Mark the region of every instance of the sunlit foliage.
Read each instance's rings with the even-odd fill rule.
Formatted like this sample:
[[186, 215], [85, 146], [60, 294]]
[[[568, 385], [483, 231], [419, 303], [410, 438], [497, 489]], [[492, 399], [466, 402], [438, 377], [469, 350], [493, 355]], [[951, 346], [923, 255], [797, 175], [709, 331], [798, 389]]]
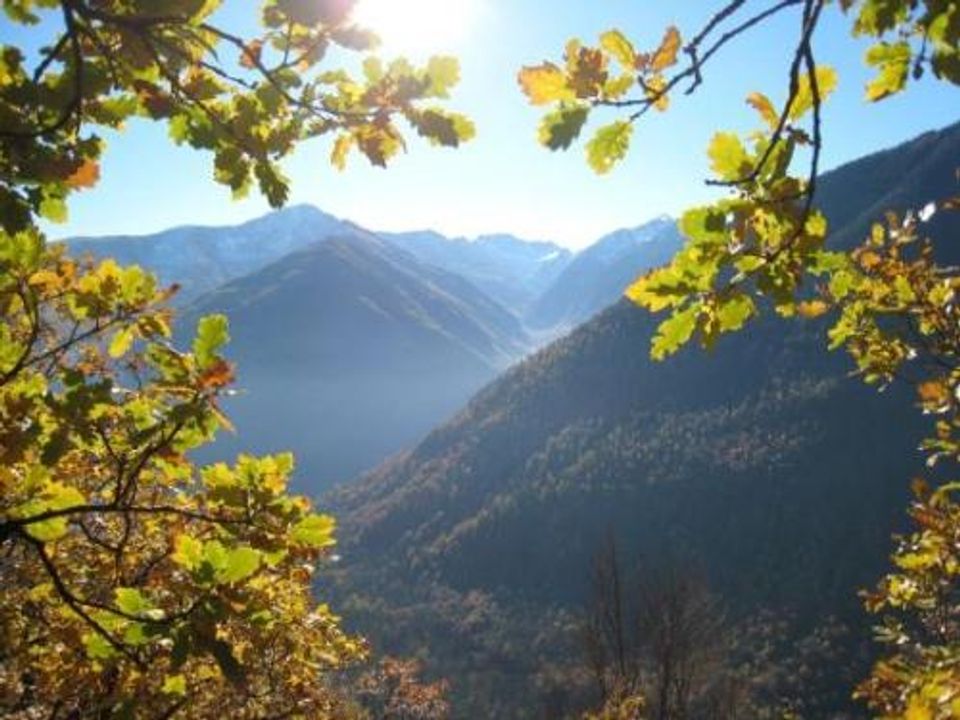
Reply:
[[[331, 673], [366, 657], [365, 644], [341, 630], [339, 618], [312, 596], [315, 569], [334, 545], [335, 521], [286, 489], [295, 464], [291, 456], [239, 457], [235, 463], [197, 467], [190, 453], [231, 427], [219, 404], [233, 381], [234, 369], [220, 353], [229, 336], [225, 317], [202, 318], [189, 351], [176, 348], [167, 300], [177, 288], [163, 289], [142, 269], [74, 259], [42, 236], [37, 222], [65, 220], [68, 195], [97, 185], [104, 142], [96, 131], [140, 119], [165, 123], [174, 142], [212, 153], [215, 179], [241, 196], [255, 185], [275, 207], [284, 204], [289, 190], [278, 164], [301, 142], [324, 135], [335, 137], [331, 162], [341, 168], [353, 148], [381, 166], [405, 146], [398, 119], [434, 143], [454, 147], [474, 134], [471, 122], [438, 106], [460, 78], [452, 58], [434, 58], [418, 69], [401, 59], [387, 64], [369, 54], [377, 38], [350, 22], [350, 0], [263, 0], [259, 35], [242, 37], [219, 25], [218, 0], [10, 0], [2, 5], [8, 21], [19, 25], [25, 45], [0, 47], [0, 586], [0, 715], [7, 718], [316, 718], [349, 716]], [[327, 54], [362, 53], [360, 75], [327, 64]]]
[[[212, 153], [216, 180], [241, 196], [256, 184], [274, 207], [284, 204], [290, 187], [279, 165], [301, 141], [322, 136], [335, 137], [331, 161], [341, 168], [353, 148], [381, 167], [406, 146], [399, 119], [433, 143], [454, 147], [473, 136], [471, 121], [441, 107], [460, 78], [456, 59], [436, 56], [419, 68], [402, 59], [385, 63], [370, 53], [377, 45], [376, 37], [350, 21], [351, 0], [271, 0], [236, 5], [260, 16], [260, 32], [249, 36], [236, 34], [218, 23], [222, 0], [106, 0], [10, 0], [2, 5], [8, 21], [19, 24], [43, 46], [35, 58], [25, 47], [0, 46], [0, 221], [7, 232], [23, 230], [35, 214], [54, 221], [65, 218], [67, 194], [96, 184], [104, 142], [94, 128], [121, 128], [134, 117], [164, 122], [173, 141]], [[358, 53], [363, 56], [362, 71], [355, 74], [326, 61], [329, 54]]]
[[[622, 117], [599, 129], [587, 146], [588, 161], [597, 172], [606, 172], [626, 156], [635, 123], [651, 108], [664, 111], [677, 93], [693, 93], [704, 80], [703, 69], [725, 45], [776, 15], [794, 11], [799, 21], [784, 100], [778, 105], [761, 92], [752, 93], [746, 101], [759, 115], [757, 131], [744, 138], [732, 133], [717, 133], [709, 146], [714, 185], [731, 189], [730, 196], [684, 213], [679, 225], [688, 242], [669, 264], [642, 277], [626, 291], [629, 299], [653, 312], [670, 312], [653, 340], [652, 357], [662, 360], [693, 340], [710, 349], [722, 334], [740, 330], [767, 306], [783, 316], [828, 317], [830, 349], [847, 349], [865, 381], [883, 385], [904, 376], [916, 385], [920, 409], [936, 418], [935, 434], [924, 444], [930, 463], [960, 460], [960, 373], [957, 369], [960, 346], [956, 300], [960, 276], [956, 267], [939, 264], [934, 242], [923, 239], [924, 224], [937, 213], [957, 209], [957, 198], [930, 198], [928, 206], [889, 214], [857, 249], [830, 248], [828, 222], [814, 205], [822, 139], [821, 106], [839, 84], [835, 71], [815, 63], [814, 40], [823, 12], [842, 11], [851, 19], [853, 34], [877, 39], [865, 56], [875, 73], [865, 91], [867, 101], [878, 101], [901, 92], [928, 72], [946, 83], [960, 85], [960, 15], [954, 2], [783, 0], [744, 17], [744, 1], [734, 0], [721, 8], [696, 36], [684, 42], [676, 28], [669, 28], [656, 50], [641, 54], [624, 34], [615, 30], [601, 36], [599, 48], [584, 48], [574, 40], [567, 47], [564, 67], [549, 63], [522, 69], [518, 80], [532, 104], [554, 106], [541, 128], [540, 141], [552, 150], [569, 148], [595, 110], [617, 109]], [[870, 611], [896, 611], [905, 620], [889, 620], [879, 639], [891, 644], [891, 653], [858, 692], [882, 716], [920, 720], [953, 717], [960, 711], [960, 645], [954, 627], [959, 610], [954, 552], [959, 524], [952, 485], [923, 496], [911, 513], [921, 528], [903, 542], [894, 558], [897, 568], [868, 600]], [[801, 175], [793, 170], [800, 162], [808, 164]]]

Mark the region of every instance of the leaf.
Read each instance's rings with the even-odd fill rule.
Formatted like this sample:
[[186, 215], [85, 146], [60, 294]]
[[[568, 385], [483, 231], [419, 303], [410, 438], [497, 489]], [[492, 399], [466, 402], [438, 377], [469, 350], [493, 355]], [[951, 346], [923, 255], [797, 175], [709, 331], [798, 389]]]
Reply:
[[726, 214], [720, 209], [713, 206], [705, 206], [690, 209], [683, 214], [679, 223], [679, 229], [684, 236], [700, 244], [713, 244], [726, 242], [728, 236]]
[[607, 52], [617, 60], [624, 69], [632, 70], [635, 66], [637, 53], [633, 45], [627, 37], [619, 30], [614, 29], [603, 33], [600, 37], [600, 44]]
[[83, 635], [83, 642], [88, 657], [95, 660], [108, 660], [116, 656], [117, 652], [113, 645], [98, 633], [91, 632]]
[[68, 518], [64, 516], [52, 518], [36, 522], [29, 522], [31, 518], [37, 518], [49, 512], [56, 512], [84, 505], [86, 498], [76, 488], [55, 482], [46, 484], [36, 497], [21, 505], [14, 508], [13, 517], [26, 521], [25, 528], [28, 535], [42, 542], [53, 542], [65, 536], [68, 531]]
[[354, 143], [354, 136], [348, 133], [342, 133], [336, 139], [331, 154], [331, 163], [336, 169], [341, 171], [345, 170], [348, 154]]
[[752, 298], [744, 294], [737, 294], [722, 302], [718, 310], [717, 316], [719, 321], [720, 332], [731, 332], [741, 329], [752, 316], [756, 315], [756, 306]]
[[235, 549], [228, 551], [223, 561], [222, 567], [217, 571], [217, 578], [220, 582], [230, 584], [239, 582], [251, 576], [259, 569], [261, 561], [261, 554], [256, 550], [250, 547], [240, 547]]
[[690, 340], [696, 327], [701, 309], [700, 303], [695, 303], [682, 310], [676, 312], [659, 326], [653, 341], [651, 356], [654, 360], [662, 360], [675, 353]]
[[659, 72], [675, 64], [676, 64], [679, 50], [681, 45], [681, 36], [679, 30], [674, 26], [670, 26], [666, 31], [659, 48], [654, 54], [649, 64], [651, 70], [655, 72]]
[[518, 75], [518, 81], [523, 91], [533, 105], [543, 105], [555, 102], [568, 102], [576, 99], [574, 91], [568, 84], [566, 75], [559, 67], [552, 63], [547, 62], [537, 66], [528, 66], [521, 69]]
[[187, 683], [185, 675], [173, 675], [166, 678], [162, 687], [162, 692], [171, 695], [186, 695], [187, 689]]
[[463, 115], [455, 113], [449, 113], [439, 109], [429, 109], [422, 112], [408, 114], [408, 118], [421, 136], [427, 138], [434, 144], [446, 147], [457, 147], [463, 142], [471, 140], [475, 135], [476, 131], [473, 122]]
[[[808, 74], [801, 75], [797, 93], [790, 107], [789, 116], [791, 120], [798, 120], [813, 108], [814, 104], [813, 91]], [[815, 75], [817, 82], [817, 87], [820, 103], [824, 102], [837, 87], [838, 79], [836, 71], [828, 66], [816, 66]]]
[[100, 166], [95, 160], [87, 159], [78, 167], [76, 171], [65, 180], [66, 185], [73, 189], [81, 189], [90, 188], [96, 185], [100, 178]]
[[117, 608], [127, 615], [137, 616], [154, 608], [154, 605], [150, 602], [135, 588], [117, 588], [115, 591], [115, 597]]
[[830, 307], [828, 303], [822, 300], [812, 300], [810, 301], [803, 301], [797, 304], [796, 311], [802, 318], [813, 319], [819, 317], [827, 313]]
[[136, 330], [135, 326], [131, 326], [123, 328], [115, 333], [109, 345], [108, 350], [110, 357], [117, 359], [122, 357], [128, 353], [135, 339]]
[[200, 369], [208, 367], [217, 359], [217, 352], [229, 341], [228, 324], [227, 318], [223, 315], [209, 315], [201, 319], [198, 324], [197, 334], [193, 344], [193, 351]]
[[186, 534], [177, 536], [175, 543], [175, 551], [172, 556], [174, 562], [188, 570], [193, 571], [200, 567], [203, 560], [203, 551], [204, 547], [202, 542]]
[[707, 151], [711, 161], [712, 170], [721, 178], [728, 181], [734, 181], [743, 177], [749, 170], [749, 158], [745, 149], [737, 135], [733, 133], [717, 133], [713, 138]]
[[866, 90], [867, 99], [871, 101], [877, 101], [899, 92], [905, 87], [908, 79], [912, 55], [910, 45], [906, 42], [899, 42], [894, 44], [880, 43], [873, 46], [867, 51], [866, 58], [867, 65], [879, 68], [879, 73], [868, 84]]
[[244, 46], [240, 57], [240, 63], [242, 67], [249, 69], [254, 69], [260, 64], [263, 45], [263, 41], [259, 39], [255, 39]]
[[919, 694], [915, 694], [910, 700], [906, 708], [903, 718], [905, 720], [934, 720], [934, 716], [927, 703]]
[[430, 58], [427, 64], [427, 73], [430, 79], [430, 85], [427, 91], [428, 97], [445, 98], [449, 97], [450, 90], [460, 82], [460, 66], [457, 58], [444, 56], [436, 56]]
[[587, 156], [590, 167], [599, 174], [605, 174], [611, 171], [617, 162], [621, 161], [625, 156], [629, 148], [633, 130], [633, 124], [627, 121], [617, 121], [598, 130], [594, 137], [587, 145]]
[[589, 108], [584, 105], [575, 105], [573, 106], [563, 106], [559, 109], [546, 115], [543, 119], [539, 129], [538, 138], [540, 143], [552, 150], [567, 150], [579, 136], [589, 116]]
[[762, 93], [758, 92], [754, 92], [747, 96], [747, 103], [756, 110], [772, 131], [779, 125], [779, 114], [768, 97]]
[[292, 539], [298, 543], [320, 549], [332, 546], [336, 544], [334, 533], [337, 524], [332, 516], [315, 514], [303, 519], [292, 528]]

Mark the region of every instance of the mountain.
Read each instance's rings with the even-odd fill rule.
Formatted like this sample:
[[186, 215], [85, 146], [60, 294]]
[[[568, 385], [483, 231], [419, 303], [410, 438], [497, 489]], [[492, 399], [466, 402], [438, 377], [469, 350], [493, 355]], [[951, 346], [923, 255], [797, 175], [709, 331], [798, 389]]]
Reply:
[[90, 253], [97, 258], [112, 257], [122, 264], [138, 264], [156, 273], [164, 284], [178, 283], [181, 287], [177, 300], [181, 306], [225, 283], [260, 269], [289, 253], [335, 233], [349, 231], [351, 225], [308, 205], [299, 204], [234, 227], [209, 227], [195, 226], [179, 227], [149, 236], [117, 236], [97, 238], [74, 238], [65, 240], [74, 253]]
[[529, 309], [525, 315], [526, 322], [534, 329], [571, 329], [617, 301], [631, 282], [642, 273], [667, 262], [680, 247], [682, 241], [674, 220], [662, 217], [633, 229], [622, 229], [602, 238], [593, 245], [576, 255]]
[[202, 297], [189, 308], [185, 326], [192, 327], [198, 315], [223, 312], [231, 319], [230, 358], [238, 362], [241, 393], [227, 405], [238, 432], [217, 444], [215, 455], [229, 457], [239, 451], [264, 453], [290, 449], [297, 452], [302, 489], [314, 492], [358, 473], [413, 442], [456, 411], [470, 395], [526, 350], [527, 338], [514, 317], [462, 278], [422, 263], [371, 234], [357, 229], [301, 249], [260, 271], [244, 277]]
[[[826, 352], [823, 324], [766, 319], [721, 342], [713, 355], [691, 348], [662, 365], [647, 359], [657, 319], [622, 300], [565, 338], [518, 365], [474, 397], [462, 412], [415, 447], [327, 498], [341, 519], [344, 561], [338, 572], [340, 609], [385, 652], [425, 655], [430, 670], [452, 679], [460, 717], [541, 717], [542, 703], [575, 687], [580, 653], [576, 617], [587, 598], [591, 560], [609, 534], [618, 537], [625, 556], [649, 563], [701, 566], [734, 621], [770, 612], [788, 618], [798, 637], [814, 633], [832, 616], [855, 628], [854, 637], [870, 637], [855, 591], [873, 583], [886, 565], [891, 533], [904, 527], [910, 477], [922, 469], [916, 446], [927, 425], [902, 387], [880, 395], [848, 377], [849, 360]], [[841, 168], [822, 178], [820, 203], [830, 219], [838, 247], [858, 242], [879, 209], [921, 207], [931, 198], [954, 194], [959, 124]], [[807, 694], [809, 717], [833, 717], [846, 706], [853, 677], [863, 677], [865, 660], [850, 642], [841, 651], [851, 676], [842, 676], [837, 663]], [[960, 232], [957, 215], [941, 213], [929, 227], [936, 238]]]
[[550, 286], [571, 260], [572, 252], [551, 242], [523, 240], [508, 234], [485, 235], [474, 239], [449, 238], [432, 231], [401, 233], [380, 233], [385, 240], [411, 253], [423, 262], [463, 276], [498, 302], [520, 315]]

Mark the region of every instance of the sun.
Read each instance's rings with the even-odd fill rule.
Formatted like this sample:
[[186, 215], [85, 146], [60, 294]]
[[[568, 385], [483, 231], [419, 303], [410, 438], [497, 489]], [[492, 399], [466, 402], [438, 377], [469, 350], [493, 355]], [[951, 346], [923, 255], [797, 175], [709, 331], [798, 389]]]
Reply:
[[443, 52], [454, 52], [461, 48], [478, 18], [481, 0], [359, 0], [353, 12], [353, 18], [360, 25], [371, 29], [381, 37], [384, 50], [391, 53], [416, 55]]

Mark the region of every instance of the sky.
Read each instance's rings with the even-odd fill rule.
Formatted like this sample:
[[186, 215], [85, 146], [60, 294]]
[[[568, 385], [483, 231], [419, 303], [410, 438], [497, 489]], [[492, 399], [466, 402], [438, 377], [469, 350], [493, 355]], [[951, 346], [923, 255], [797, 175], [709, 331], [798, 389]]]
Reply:
[[[528, 106], [515, 81], [520, 66], [558, 58], [567, 39], [575, 36], [591, 42], [611, 26], [623, 29], [641, 49], [656, 47], [666, 25], [676, 24], [686, 38], [697, 31], [721, 4], [718, 0], [651, 1], [646, 0], [365, 0], [364, 17], [385, 35], [384, 57], [400, 52], [421, 60], [434, 53], [455, 54], [461, 59], [463, 79], [448, 106], [468, 114], [478, 126], [477, 139], [457, 150], [434, 148], [418, 140], [387, 170], [371, 167], [357, 155], [343, 173], [331, 169], [327, 139], [304, 144], [285, 167], [293, 182], [291, 203], [309, 203], [374, 230], [433, 229], [452, 236], [507, 232], [531, 239], [553, 240], [576, 250], [617, 228], [635, 226], [662, 214], [674, 215], [716, 193], [703, 184], [709, 172], [704, 150], [716, 130], [746, 131], [756, 126], [756, 116], [743, 100], [752, 90], [763, 90], [776, 101], [785, 96], [789, 53], [796, 36], [796, 14], [783, 17], [732, 44], [706, 68], [704, 83], [694, 96], [678, 96], [668, 114], [651, 113], [638, 125], [631, 154], [611, 175], [598, 177], [585, 164], [582, 143], [566, 153], [551, 153], [536, 144], [536, 127], [543, 110]], [[171, 145], [163, 127], [137, 120], [109, 140], [99, 186], [72, 199], [68, 223], [49, 228], [51, 236], [146, 234], [182, 224], [235, 224], [268, 212], [267, 204], [257, 196], [235, 202], [228, 191], [213, 182], [211, 156]], [[929, 78], [917, 83], [906, 95], [870, 105], [862, 97], [869, 71], [862, 61], [866, 42], [850, 38], [849, 21], [833, 3], [814, 42], [819, 62], [835, 66], [840, 76], [840, 88], [824, 109], [824, 166], [829, 168], [960, 120], [956, 90]], [[242, 28], [250, 25], [257, 3], [227, 0], [220, 24]], [[761, 0], [749, 0], [747, 10], [768, 6]], [[10, 41], [11, 28], [0, 28], [0, 41]], [[598, 113], [598, 121], [615, 119], [613, 114]]]

